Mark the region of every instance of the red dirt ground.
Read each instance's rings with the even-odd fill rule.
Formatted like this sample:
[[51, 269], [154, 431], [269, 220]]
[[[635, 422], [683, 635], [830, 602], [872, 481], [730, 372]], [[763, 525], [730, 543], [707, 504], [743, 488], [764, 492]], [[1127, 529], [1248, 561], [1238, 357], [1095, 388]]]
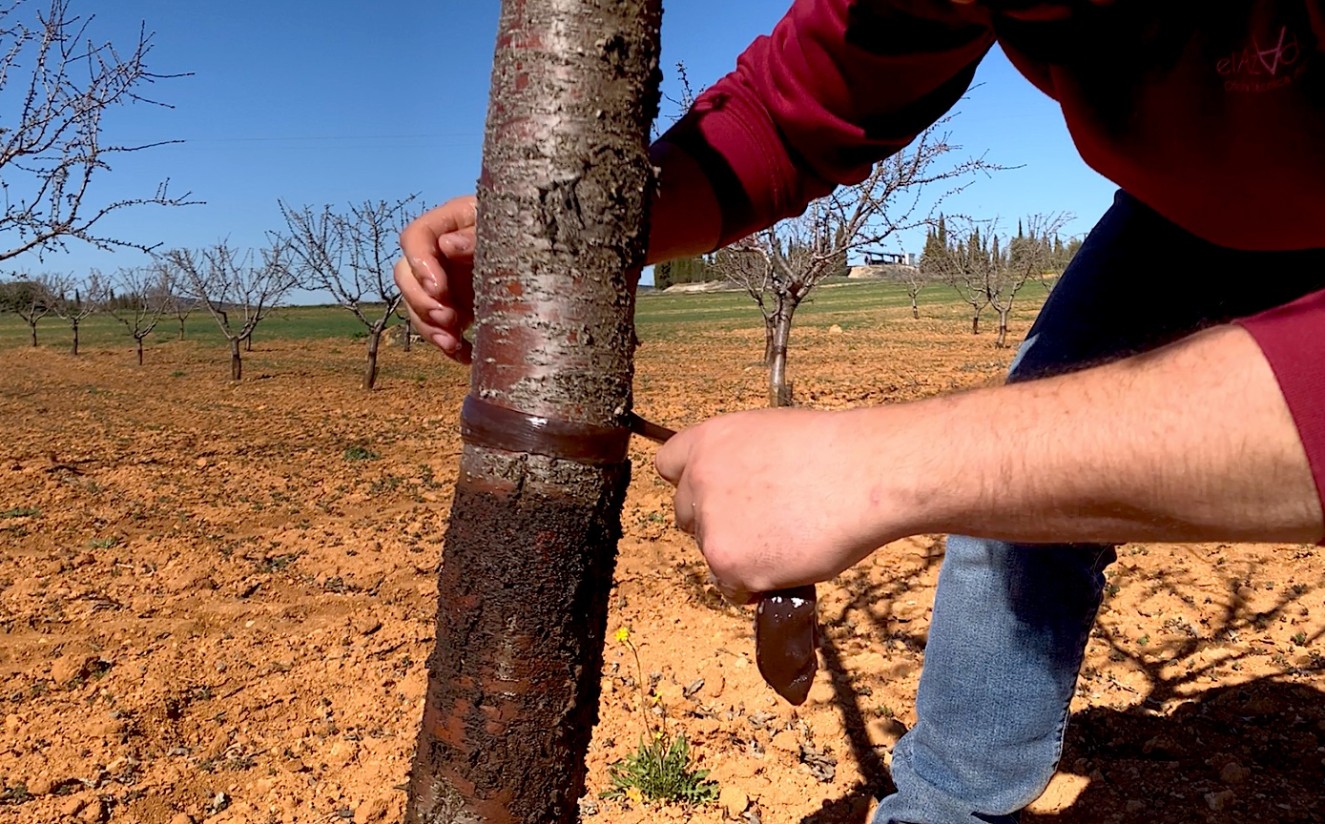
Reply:
[[[0, 822], [369, 822], [398, 820], [421, 704], [436, 596], [435, 576], [459, 450], [455, 423], [466, 375], [430, 351], [386, 351], [380, 391], [357, 390], [360, 351], [348, 341], [259, 343], [241, 384], [227, 383], [224, 352], [187, 343], [160, 347], [137, 369], [127, 348], [91, 351], [77, 358], [46, 349], [5, 351], [0, 383]], [[1103, 615], [1089, 646], [1061, 773], [1027, 818], [1031, 822], [1317, 822], [1325, 774], [1324, 561], [1318, 548], [1301, 546], [1131, 546], [1121, 548]], [[727, 606], [704, 584], [704, 569], [688, 537], [674, 530], [667, 487], [650, 472], [652, 447], [638, 442], [610, 628], [628, 627], [673, 731], [685, 731], [694, 757], [723, 787], [722, 803], [698, 809], [601, 800], [609, 764], [634, 749], [642, 729], [631, 652], [610, 639], [585, 810], [587, 822], [740, 822], [774, 824], [859, 824], [871, 806], [869, 788], [884, 786], [893, 741], [911, 723], [933, 588], [944, 547], [940, 536], [921, 536], [888, 546], [821, 591], [822, 669], [807, 705], [792, 710], [762, 684], [752, 660], [750, 615]], [[917, 321], [899, 313], [845, 322], [842, 330], [796, 330], [791, 366], [799, 402], [824, 409], [899, 401], [997, 380], [1013, 354], [964, 333], [960, 315]], [[672, 426], [764, 403], [759, 334], [751, 331], [655, 342], [639, 350], [638, 409]]]

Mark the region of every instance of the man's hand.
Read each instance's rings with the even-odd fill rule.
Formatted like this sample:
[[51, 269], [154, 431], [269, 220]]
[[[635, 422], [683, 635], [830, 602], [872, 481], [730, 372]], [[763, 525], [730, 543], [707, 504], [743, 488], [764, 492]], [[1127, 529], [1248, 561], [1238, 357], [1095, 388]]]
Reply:
[[677, 487], [674, 501], [677, 526], [694, 536], [726, 598], [737, 603], [749, 602], [750, 595], [826, 580], [862, 559], [881, 544], [879, 527], [887, 520], [868, 475], [884, 461], [860, 455], [850, 422], [854, 414], [794, 409], [750, 411], [716, 418], [677, 434], [658, 451], [655, 462], [659, 475]]
[[676, 523], [695, 537], [723, 591], [736, 597], [828, 579], [884, 544], [907, 535], [954, 532], [1022, 543], [1227, 542], [1318, 542], [1325, 530], [1321, 501], [1299, 434], [1270, 366], [1250, 334], [1237, 326], [1209, 329], [1156, 351], [1066, 375], [903, 404], [846, 411], [766, 410], [719, 417], [679, 434], [658, 451], [658, 473], [676, 486]]
[[463, 336], [474, 320], [473, 261], [475, 241], [476, 201], [472, 195], [456, 198], [427, 212], [409, 224], [402, 233], [400, 240], [404, 258], [395, 265], [394, 276], [415, 328], [451, 358], [461, 363], [469, 363], [472, 356], [472, 345]]

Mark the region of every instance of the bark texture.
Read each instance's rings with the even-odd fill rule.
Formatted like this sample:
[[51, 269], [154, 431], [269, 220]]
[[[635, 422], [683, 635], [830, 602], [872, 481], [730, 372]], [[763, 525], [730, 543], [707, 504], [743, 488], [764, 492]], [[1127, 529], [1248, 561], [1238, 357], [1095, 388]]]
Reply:
[[793, 402], [792, 395], [792, 387], [786, 377], [787, 358], [794, 307], [782, 306], [775, 313], [772, 319], [772, 332], [771, 359], [769, 363], [769, 405], [774, 408], [791, 406]]
[[367, 360], [363, 377], [362, 385], [365, 390], [373, 390], [378, 372], [378, 357], [381, 337], [383, 330], [381, 326], [374, 325], [369, 331], [367, 346]]
[[238, 338], [231, 338], [229, 342], [231, 354], [231, 359], [232, 381], [238, 381], [242, 379], [242, 356], [240, 350], [240, 342]]
[[[475, 353], [470, 395], [500, 407], [594, 429], [620, 427], [631, 408], [634, 287], [643, 259], [652, 171], [647, 156], [648, 129], [657, 105], [659, 0], [506, 0], [502, 3], [480, 187], [475, 277]], [[596, 720], [607, 607], [629, 466], [622, 453], [594, 463], [466, 443], [448, 529], [439, 584], [438, 643], [429, 663], [429, 684], [406, 817], [417, 824], [559, 824], [577, 821], [589, 737]]]

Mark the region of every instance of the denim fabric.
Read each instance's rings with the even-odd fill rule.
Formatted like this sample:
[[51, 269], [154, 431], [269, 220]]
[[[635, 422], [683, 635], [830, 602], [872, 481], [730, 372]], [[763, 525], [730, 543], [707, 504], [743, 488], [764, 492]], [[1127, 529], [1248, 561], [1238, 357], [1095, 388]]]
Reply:
[[[897, 792], [881, 801], [874, 824], [1015, 824], [1020, 810], [1041, 794], [1059, 763], [1070, 703], [1085, 646], [1101, 599], [1104, 568], [1115, 559], [1112, 546], [1025, 546], [952, 535], [941, 570], [917, 700], [918, 723], [896, 745], [891, 766]], [[1257, 253], [1223, 249], [1189, 235], [1121, 191], [1054, 289], [1017, 356], [1008, 380], [1023, 380], [1063, 373], [1158, 347], [1206, 327], [1273, 307], [1325, 286], [1325, 250]]]

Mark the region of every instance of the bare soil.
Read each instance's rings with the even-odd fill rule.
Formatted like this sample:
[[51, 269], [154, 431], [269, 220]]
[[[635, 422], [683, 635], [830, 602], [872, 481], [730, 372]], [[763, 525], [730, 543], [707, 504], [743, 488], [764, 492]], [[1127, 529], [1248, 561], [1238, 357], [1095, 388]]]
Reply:
[[[228, 383], [224, 350], [187, 343], [163, 346], [136, 368], [130, 346], [85, 352], [7, 349], [0, 367], [0, 822], [370, 822], [399, 820], [424, 689], [424, 663], [432, 644], [437, 568], [458, 457], [457, 415], [467, 376], [432, 351], [385, 349], [380, 390], [359, 391], [360, 346], [348, 341], [259, 342], [240, 384]], [[658, 699], [642, 717], [634, 656], [623, 643], [608, 640], [601, 715], [592, 746], [585, 821], [859, 824], [884, 786], [895, 737], [911, 724], [934, 584], [945, 547], [941, 536], [920, 536], [888, 546], [832, 584], [821, 586], [822, 667], [808, 703], [793, 710], [763, 685], [754, 666], [750, 614], [724, 605], [705, 582], [704, 567], [688, 538], [674, 529], [668, 489], [651, 471], [652, 446], [637, 441], [609, 629], [627, 627]], [[1325, 774], [1324, 557], [1306, 546], [1128, 545], [1111, 570], [1107, 603], [1088, 650], [1060, 775], [1034, 807], [1029, 822], [1317, 822]], [[828, 329], [796, 329], [790, 368], [799, 403], [824, 408], [895, 402], [999, 380], [1013, 353], [966, 333], [961, 314], [941, 308], [938, 317], [913, 322], [905, 309]], [[764, 403], [762, 338], [753, 330], [647, 343], [638, 353], [637, 404], [642, 414], [673, 426]], [[699, 809], [604, 800], [609, 765], [630, 752], [661, 716], [723, 788], [722, 802]]]

